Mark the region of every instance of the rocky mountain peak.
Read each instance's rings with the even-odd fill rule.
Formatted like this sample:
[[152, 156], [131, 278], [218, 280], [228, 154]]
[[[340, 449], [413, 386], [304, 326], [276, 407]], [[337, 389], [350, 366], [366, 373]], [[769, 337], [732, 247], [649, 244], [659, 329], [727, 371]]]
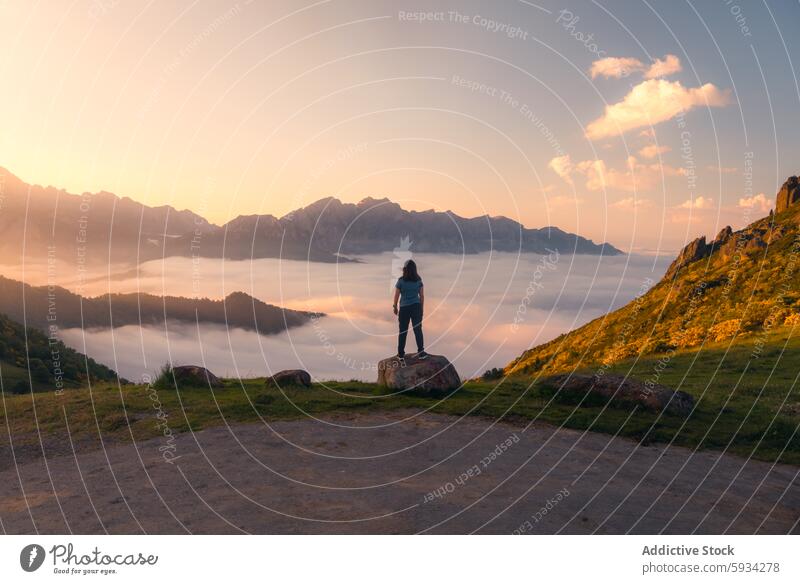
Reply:
[[712, 245], [707, 244], [705, 235], [694, 240], [684, 247], [676, 258], [672, 263], [665, 274], [665, 278], [669, 278], [675, 275], [683, 267], [708, 255], [712, 249]]
[[786, 181], [778, 192], [776, 200], [776, 207], [775, 212], [779, 213], [787, 209], [792, 205], [800, 201], [800, 178], [797, 176], [791, 176]]
[[[773, 228], [769, 226], [770, 220], [765, 224], [765, 219], [761, 219], [735, 233], [729, 225], [721, 230], [712, 242], [707, 243], [705, 237], [697, 238], [684, 247], [670, 266], [665, 274], [665, 278], [674, 277], [680, 269], [696, 261], [709, 256], [719, 249], [723, 256], [729, 256], [733, 253], [735, 245], [734, 237], [743, 241], [741, 248], [746, 251], [765, 248], [771, 237], [780, 236], [782, 229], [780, 225]], [[777, 193], [775, 214], [786, 210], [796, 203], [800, 202], [800, 176], [790, 176]]]
[[733, 233], [732, 226], [727, 226], [721, 230], [718, 234], [715, 239], [712, 243], [718, 246], [724, 244], [729, 240]]
[[368, 196], [360, 200], [357, 205], [359, 207], [370, 207], [381, 204], [386, 204], [391, 203], [389, 199], [384, 197], [379, 199], [371, 196]]

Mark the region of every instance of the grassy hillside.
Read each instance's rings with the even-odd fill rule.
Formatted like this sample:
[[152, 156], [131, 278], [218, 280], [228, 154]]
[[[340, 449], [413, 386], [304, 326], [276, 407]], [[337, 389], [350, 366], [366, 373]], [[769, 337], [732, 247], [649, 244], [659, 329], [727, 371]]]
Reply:
[[[405, 394], [388, 397], [377, 385], [358, 382], [331, 382], [306, 388], [280, 390], [265, 386], [263, 379], [225, 381], [225, 388], [212, 392], [207, 388], [158, 389], [145, 385], [120, 386], [108, 384], [67, 392], [59, 396], [52, 393], [5, 397], [0, 406], [5, 409], [0, 418], [8, 420], [15, 445], [37, 443], [36, 425], [48, 436], [66, 436], [65, 412], [74, 441], [97, 437], [99, 431], [106, 441], [142, 440], [160, 435], [165, 431], [164, 418], [170, 432], [182, 432], [230, 423], [294, 418], [337, 412], [355, 412], [402, 408], [425, 409], [440, 413], [487, 416], [495, 420], [503, 419], [520, 425], [545, 423], [580, 430], [589, 430], [632, 438], [644, 444], [669, 443], [694, 448], [708, 448], [771, 461], [800, 464], [800, 435], [795, 431], [800, 420], [800, 393], [793, 379], [800, 367], [800, 336], [789, 336], [785, 329], [771, 333], [769, 347], [758, 360], [745, 367], [753, 346], [752, 338], [739, 337], [730, 348], [727, 343], [713, 343], [702, 350], [690, 349], [675, 357], [667, 368], [660, 368], [661, 355], [617, 363], [608, 370], [644, 378], [659, 369], [661, 382], [691, 393], [697, 401], [695, 410], [688, 419], [655, 413], [630, 406], [612, 406], [595, 397], [580, 403], [540, 381], [524, 377], [511, 377], [495, 382], [469, 382], [452, 394], [436, 398]], [[0, 432], [0, 445], [6, 441], [5, 432]], [[776, 362], [782, 367], [773, 373]]]
[[507, 374], [536, 374], [566, 371], [578, 368], [605, 368], [637, 356], [660, 355], [674, 356], [715, 343], [727, 343], [743, 337], [753, 340], [753, 355], [756, 359], [775, 329], [785, 327], [784, 334], [791, 335], [800, 321], [800, 280], [797, 276], [797, 265], [800, 249], [800, 205], [796, 205], [775, 216], [766, 217], [737, 232], [724, 230], [709, 244], [702, 237], [686, 247], [662, 280], [645, 293], [624, 307], [547, 343], [530, 349], [506, 367]]
[[84, 386], [87, 381], [107, 381], [116, 379], [116, 374], [110, 369], [65, 346], [61, 341], [51, 340], [37, 329], [26, 328], [0, 313], [0, 377], [4, 393], [25, 393], [31, 391], [32, 384], [34, 391], [55, 390]]

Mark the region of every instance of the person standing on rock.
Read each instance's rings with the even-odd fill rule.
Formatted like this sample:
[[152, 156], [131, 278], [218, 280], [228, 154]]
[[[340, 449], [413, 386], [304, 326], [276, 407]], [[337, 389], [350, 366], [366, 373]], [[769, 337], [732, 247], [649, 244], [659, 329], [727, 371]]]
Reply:
[[409, 324], [411, 321], [418, 351], [416, 358], [421, 359], [426, 359], [428, 355], [424, 350], [424, 344], [422, 328], [422, 323], [424, 300], [424, 290], [422, 280], [418, 273], [416, 263], [412, 260], [408, 260], [404, 265], [402, 275], [397, 281], [394, 294], [393, 307], [394, 314], [398, 315], [399, 325], [398, 348], [398, 358], [405, 359], [405, 347]]

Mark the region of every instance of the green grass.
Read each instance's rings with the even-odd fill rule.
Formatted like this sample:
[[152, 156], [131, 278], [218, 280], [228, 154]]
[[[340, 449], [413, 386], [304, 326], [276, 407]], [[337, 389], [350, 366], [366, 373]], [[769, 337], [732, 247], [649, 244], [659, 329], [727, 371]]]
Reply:
[[[800, 464], [800, 438], [795, 431], [800, 421], [800, 390], [790, 389], [800, 366], [800, 339], [792, 337], [775, 374], [769, 375], [787, 335], [778, 333], [770, 339], [769, 348], [747, 366], [752, 349], [752, 339], [742, 338], [725, 354], [727, 345], [719, 344], [673, 356], [656, 381], [696, 396], [697, 409], [688, 419], [611, 406], [595, 399], [576, 408], [574, 397], [555, 394], [552, 389], [524, 378], [510, 378], [494, 382], [469, 382], [456, 392], [436, 398], [405, 394], [388, 396], [374, 384], [355, 382], [331, 382], [310, 388], [266, 389], [263, 379], [225, 381], [226, 387], [212, 392], [206, 388], [154, 389], [141, 385], [116, 386], [105, 383], [89, 389], [66, 390], [60, 397], [51, 393], [18, 396], [4, 395], [2, 418], [8, 420], [15, 443], [36, 440], [36, 421], [43, 433], [59, 434], [65, 432], [64, 411], [74, 438], [98, 435], [114, 440], [147, 439], [162, 433], [153, 398], [157, 397], [172, 432], [194, 431], [227, 423], [270, 421], [339, 412], [363, 412], [410, 408], [457, 415], [477, 415], [523, 423], [545, 423], [580, 430], [589, 430], [630, 437], [646, 444], [672, 442], [677, 445], [723, 450], [768, 461]], [[660, 356], [616, 364], [609, 372], [626, 373], [644, 380], [651, 376]]]
[[[658, 424], [650, 438], [655, 441], [669, 441], [676, 435], [676, 443], [718, 449], [727, 448], [739, 454], [772, 461], [800, 463], [800, 386], [797, 379], [800, 368], [800, 336], [789, 336], [789, 329], [781, 328], [769, 337], [767, 345], [760, 353], [754, 352], [755, 336], [741, 337], [733, 344], [717, 343], [696, 350], [675, 355], [659, 375], [657, 382], [689, 393], [696, 398], [696, 412], [681, 429], [673, 420]], [[663, 355], [654, 355], [644, 359], [616, 364], [610, 370], [641, 379], [654, 379], [655, 366]]]
[[[6, 393], [13, 393], [14, 389], [21, 383], [24, 388], [18, 390], [24, 392], [29, 392], [31, 380], [33, 384], [34, 391], [46, 391], [53, 388], [53, 384], [49, 381], [41, 381], [29, 375], [28, 369], [7, 361], [0, 359], [0, 376], [2, 379], [3, 387]], [[63, 381], [65, 388], [78, 388], [82, 386], [77, 382], [66, 379]]]
[[11, 363], [4, 360], [0, 360], [0, 372], [2, 376], [3, 387], [8, 391], [17, 383], [21, 381], [27, 382], [29, 377], [28, 370]]

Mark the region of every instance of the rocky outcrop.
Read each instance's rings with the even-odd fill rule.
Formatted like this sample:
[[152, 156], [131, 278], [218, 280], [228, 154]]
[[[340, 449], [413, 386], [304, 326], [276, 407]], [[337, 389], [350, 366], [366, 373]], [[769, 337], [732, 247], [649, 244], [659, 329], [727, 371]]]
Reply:
[[267, 378], [266, 383], [268, 387], [273, 386], [282, 387], [286, 386], [309, 387], [311, 386], [311, 376], [307, 371], [298, 369], [292, 370], [284, 370], [277, 373], [272, 376]]
[[445, 356], [429, 355], [427, 359], [421, 360], [412, 354], [401, 361], [397, 356], [382, 360], [378, 363], [378, 385], [384, 386], [394, 390], [414, 390], [422, 392], [434, 392], [455, 389], [461, 386], [461, 380], [454, 367]]
[[672, 263], [665, 274], [665, 278], [669, 278], [675, 275], [680, 269], [693, 262], [708, 256], [713, 249], [711, 245], [707, 244], [705, 235], [694, 240], [683, 248], [677, 257]]
[[776, 207], [775, 212], [779, 213], [786, 210], [792, 205], [800, 201], [800, 179], [796, 176], [791, 176], [786, 181], [778, 192], [776, 200]]
[[655, 412], [663, 412], [684, 417], [690, 414], [694, 406], [694, 397], [682, 391], [675, 391], [668, 387], [652, 383], [646, 383], [627, 377], [615, 375], [606, 375], [599, 377], [590, 375], [566, 374], [554, 376], [544, 379], [542, 383], [560, 391], [579, 394], [594, 393], [607, 399], [613, 404], [638, 405]]
[[206, 368], [199, 366], [188, 365], [186, 366], [177, 366], [172, 368], [171, 373], [178, 387], [202, 387], [221, 388], [225, 385], [219, 378]]
[[714, 251], [726, 244], [731, 240], [733, 233], [732, 226], [725, 226], [718, 234], [712, 243], [710, 244]]
[[665, 278], [672, 278], [682, 268], [694, 262], [707, 257], [717, 251], [722, 250], [723, 255], [728, 255], [732, 253], [736, 244], [736, 240], [731, 226], [726, 226], [717, 235], [713, 241], [707, 244], [704, 236], [696, 239], [683, 248], [677, 257], [672, 263], [665, 274]]
[[[780, 233], [768, 233], [768, 228], [760, 229], [748, 228], [735, 234], [730, 226], [725, 226], [711, 243], [707, 243], [705, 237], [695, 239], [682, 249], [678, 256], [672, 263], [665, 274], [666, 279], [674, 277], [680, 269], [696, 261], [709, 256], [716, 251], [721, 250], [721, 255], [727, 257], [732, 256], [737, 247], [744, 252], [751, 252], [760, 251], [766, 248], [770, 237], [780, 236]], [[780, 213], [800, 201], [800, 178], [796, 176], [790, 176], [785, 182], [777, 194], [775, 213]]]

